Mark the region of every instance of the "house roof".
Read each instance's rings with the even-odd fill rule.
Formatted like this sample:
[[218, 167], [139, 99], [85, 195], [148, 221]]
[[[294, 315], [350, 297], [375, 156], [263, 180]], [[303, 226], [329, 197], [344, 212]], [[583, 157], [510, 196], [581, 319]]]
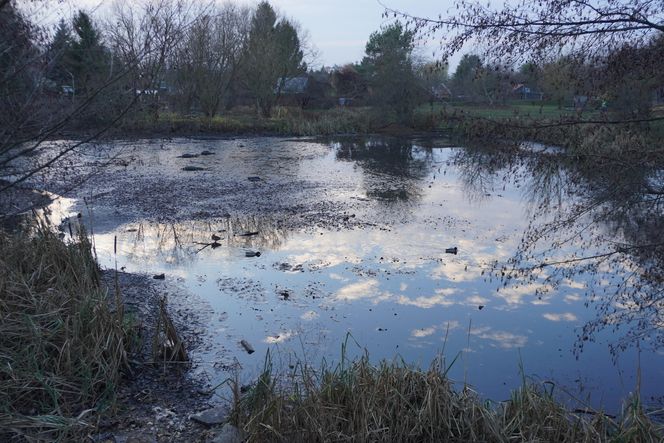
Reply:
[[281, 92], [285, 94], [302, 94], [306, 92], [309, 80], [308, 76], [299, 76], [301, 77], [281, 78], [282, 85]]

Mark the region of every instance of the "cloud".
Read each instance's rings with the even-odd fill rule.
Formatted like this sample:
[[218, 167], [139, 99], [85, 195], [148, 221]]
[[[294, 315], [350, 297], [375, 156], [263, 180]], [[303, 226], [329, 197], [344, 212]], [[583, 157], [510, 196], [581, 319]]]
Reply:
[[378, 280], [373, 279], [363, 281], [346, 285], [337, 291], [335, 298], [338, 300], [351, 301], [366, 298], [371, 298], [377, 295], [379, 284]]
[[512, 333], [507, 331], [494, 330], [490, 327], [473, 328], [470, 333], [478, 338], [491, 341], [499, 347], [506, 349], [517, 348], [521, 348], [525, 346], [528, 340], [527, 336]]
[[283, 342], [289, 339], [295, 335], [297, 335], [292, 331], [285, 331], [277, 335], [271, 336], [266, 337], [263, 341], [264, 343], [271, 344], [275, 344]]
[[313, 320], [319, 317], [319, 314], [312, 310], [309, 311], [305, 312], [299, 317], [303, 320], [308, 321], [309, 321]]
[[546, 313], [542, 315], [546, 319], [554, 322], [558, 322], [565, 321], [572, 322], [577, 321], [577, 318], [575, 314], [571, 313]]
[[436, 327], [431, 327], [427, 328], [422, 328], [411, 331], [411, 336], [413, 337], [420, 338], [427, 337], [433, 335], [436, 331]]
[[431, 308], [435, 306], [451, 306], [457, 302], [450, 297], [456, 292], [456, 289], [450, 288], [436, 290], [436, 295], [430, 296], [420, 296], [413, 299], [404, 295], [400, 296], [396, 300], [398, 304], [410, 306], [414, 306], [425, 309]]

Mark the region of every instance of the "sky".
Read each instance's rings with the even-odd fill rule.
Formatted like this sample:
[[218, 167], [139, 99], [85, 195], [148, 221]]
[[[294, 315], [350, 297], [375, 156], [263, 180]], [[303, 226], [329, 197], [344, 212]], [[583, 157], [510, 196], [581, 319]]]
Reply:
[[[361, 60], [369, 35], [380, 28], [387, 21], [382, 15], [384, 8], [378, 0], [270, 0], [271, 4], [283, 15], [300, 23], [301, 27], [309, 33], [311, 42], [318, 51], [318, 55], [313, 67], [341, 65]], [[383, 5], [419, 16], [428, 17], [436, 17], [451, 7], [453, 0], [380, 0]], [[95, 16], [103, 16], [113, 0], [65, 0], [61, 2], [54, 2], [50, 4], [49, 20], [54, 21], [53, 17], [68, 17], [79, 8], [93, 12]], [[426, 58], [433, 58], [433, 52], [438, 46], [434, 40], [421, 46], [419, 53]], [[238, 0], [229, 0], [241, 4], [254, 5], [258, 3]], [[450, 61], [453, 67], [456, 63], [456, 57]], [[54, 7], [58, 12], [53, 12]]]

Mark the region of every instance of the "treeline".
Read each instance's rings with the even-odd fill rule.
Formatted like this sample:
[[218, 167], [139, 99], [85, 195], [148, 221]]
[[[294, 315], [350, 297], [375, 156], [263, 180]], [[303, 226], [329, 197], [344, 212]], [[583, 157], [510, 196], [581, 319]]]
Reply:
[[664, 50], [664, 39], [659, 38], [642, 47], [626, 46], [592, 62], [573, 56], [562, 56], [538, 63], [529, 62], [521, 65], [516, 69], [488, 62], [477, 55], [464, 55], [449, 81], [450, 89], [454, 92], [455, 98], [479, 103], [500, 104], [510, 100], [544, 101], [556, 104], [559, 108], [574, 107], [578, 111], [589, 109], [610, 109], [623, 117], [645, 117], [650, 115], [654, 104], [664, 103], [664, 78], [662, 74]]
[[265, 0], [252, 8], [229, 3], [203, 7], [177, 0], [147, 0], [142, 3], [116, 2], [103, 20], [80, 10], [70, 21], [61, 21], [54, 31], [38, 27], [20, 13], [12, 1], [0, 8], [0, 85], [2, 100], [0, 135], [15, 141], [17, 134], [48, 135], [70, 124], [86, 127], [112, 125], [124, 118], [158, 119], [165, 110], [179, 115], [212, 117], [240, 106], [253, 109], [256, 114], [268, 119], [277, 103], [300, 107], [369, 106], [378, 109], [385, 120], [410, 124], [420, 104], [447, 101], [501, 105], [516, 100], [556, 103], [560, 108], [573, 106], [579, 110], [607, 108], [628, 117], [648, 115], [664, 84], [661, 67], [664, 43], [661, 37], [644, 46], [625, 46], [591, 62], [572, 56], [551, 57], [545, 62], [506, 66], [484, 60], [479, 55], [465, 55], [450, 76], [446, 64], [423, 60], [416, 49], [417, 35], [397, 20], [370, 35], [363, 60], [343, 66], [313, 70], [309, 68], [314, 54], [298, 24], [280, 14]]
[[11, 137], [31, 127], [52, 128], [60, 119], [86, 124], [110, 123], [129, 113], [157, 116], [164, 106], [185, 114], [194, 110], [212, 117], [223, 108], [232, 106], [238, 97], [249, 100], [263, 116], [269, 116], [285, 79], [307, 72], [305, 57], [307, 48], [297, 24], [280, 15], [265, 1], [252, 9], [229, 3], [201, 8], [195, 4], [172, 0], [149, 0], [143, 3], [116, 2], [104, 20], [94, 18], [84, 11], [77, 12], [71, 21], [61, 20], [54, 32], [35, 26], [11, 1], [0, 9], [0, 82], [3, 104], [2, 116], [4, 131], [15, 132]]

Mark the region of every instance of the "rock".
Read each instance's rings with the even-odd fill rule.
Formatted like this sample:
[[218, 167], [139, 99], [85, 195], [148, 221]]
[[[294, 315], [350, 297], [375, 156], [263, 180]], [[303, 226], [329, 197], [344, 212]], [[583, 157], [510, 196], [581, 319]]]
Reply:
[[210, 245], [212, 249], [215, 249], [222, 246], [221, 244], [215, 241], [216, 242], [211, 243]]
[[223, 426], [221, 430], [209, 443], [240, 443], [243, 441], [241, 432], [238, 428], [229, 423], [228, 423]]
[[482, 305], [479, 305], [478, 308], [480, 310], [481, 310], [486, 306]]
[[245, 254], [246, 257], [259, 257], [261, 256], [261, 252], [257, 251], [246, 251]]
[[190, 418], [195, 421], [204, 425], [209, 426], [219, 425], [226, 422], [228, 418], [229, 412], [227, 407], [214, 407], [193, 415], [192, 414]]
[[153, 276], [153, 279], [160, 280], [165, 280], [165, 275], [163, 272], [162, 274], [158, 274]]
[[137, 431], [126, 432], [115, 434], [115, 443], [157, 443], [157, 440], [154, 434], [152, 434], [139, 430], [135, 430]]
[[160, 406], [157, 406], [153, 408], [153, 412], [155, 413], [155, 421], [161, 421], [165, 419], [171, 418], [176, 416], [176, 414], [172, 411], [168, 409], [159, 407]]
[[248, 354], [253, 354], [255, 351], [253, 347], [245, 340], [241, 340], [240, 344], [242, 345]]
[[282, 290], [284, 291], [280, 291], [279, 295], [284, 299], [282, 300], [288, 300], [290, 296], [290, 294], [288, 290]]
[[183, 171], [193, 172], [194, 171], [204, 171], [205, 169], [206, 168], [195, 166], [187, 166], [182, 168]]
[[95, 443], [116, 443], [117, 441], [115, 437], [112, 433], [105, 433], [103, 434], [99, 434], [90, 436], [90, 439]]
[[248, 180], [252, 182], [257, 182], [261, 181], [261, 178], [257, 176], [252, 176], [248, 177]]
[[205, 150], [200, 153], [201, 156], [205, 156], [214, 155], [215, 153], [208, 150]]
[[458, 248], [456, 247], [451, 247], [453, 248], [448, 248], [444, 251], [447, 253], [457, 255], [458, 252]]
[[217, 241], [221, 240], [221, 237], [217, 236], [216, 234], [212, 234], [211, 239], [216, 242]]
[[194, 158], [198, 157], [198, 154], [186, 153], [183, 154], [177, 157], [180, 158], [187, 159]]

